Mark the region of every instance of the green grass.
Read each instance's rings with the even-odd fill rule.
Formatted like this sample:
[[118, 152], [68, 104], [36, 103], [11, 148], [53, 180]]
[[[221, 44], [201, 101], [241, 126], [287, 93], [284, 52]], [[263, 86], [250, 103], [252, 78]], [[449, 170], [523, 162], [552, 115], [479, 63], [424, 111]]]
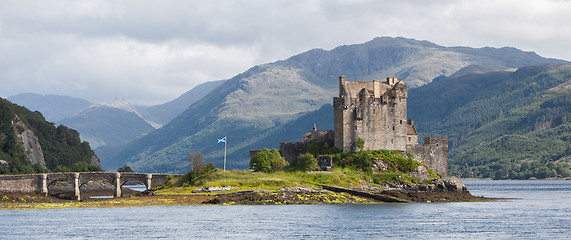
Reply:
[[[201, 184], [192, 186], [184, 182], [183, 178], [174, 179], [171, 183], [156, 191], [156, 194], [163, 195], [183, 195], [194, 194], [192, 191], [199, 188], [218, 186], [232, 186], [238, 188], [227, 191], [222, 192], [227, 193], [252, 190], [263, 190], [274, 191], [289, 187], [299, 187], [320, 188], [319, 185], [323, 184], [349, 188], [350, 187], [366, 184], [373, 186], [382, 186], [378, 185], [388, 181], [399, 180], [406, 182], [415, 182], [419, 180], [411, 178], [408, 174], [400, 172], [391, 172], [375, 174], [366, 173], [361, 171], [345, 168], [340, 169], [335, 169], [330, 172], [282, 172], [270, 173], [252, 172], [248, 170], [242, 171], [235, 170], [225, 171], [217, 170], [201, 180]], [[199, 193], [202, 194], [213, 194], [211, 193]]]
[[[268, 190], [273, 191], [288, 187], [303, 186], [313, 188], [318, 188], [320, 184], [334, 185], [344, 187], [356, 186], [365, 182], [364, 173], [355, 170], [345, 169], [338, 169], [331, 172], [313, 172], [309, 173], [303, 172], [282, 172], [270, 173], [252, 172], [248, 170], [242, 171], [235, 170], [225, 171], [218, 170], [203, 179], [201, 184], [197, 186], [191, 186], [184, 184], [177, 186], [166, 187], [157, 191], [157, 194], [167, 195], [174, 194], [189, 194], [193, 190], [205, 187], [220, 186], [230, 186], [239, 187], [233, 191], [260, 190]], [[175, 179], [172, 184], [175, 186], [180, 179]]]

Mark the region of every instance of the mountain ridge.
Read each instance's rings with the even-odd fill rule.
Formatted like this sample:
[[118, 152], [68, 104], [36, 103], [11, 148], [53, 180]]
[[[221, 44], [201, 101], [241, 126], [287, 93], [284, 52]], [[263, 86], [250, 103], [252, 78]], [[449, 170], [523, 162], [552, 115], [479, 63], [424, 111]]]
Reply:
[[[467, 50], [463, 47], [461, 52], [454, 52], [456, 48], [444, 47], [425, 41], [401, 38], [376, 38], [366, 43], [338, 47], [329, 51], [315, 49], [276, 62], [255, 66], [235, 76], [195, 103], [165, 126], [114, 151], [105, 153], [104, 165], [112, 166], [126, 163], [139, 170], [154, 171], [181, 172], [185, 167], [188, 150], [200, 151], [217, 164], [223, 152], [214, 143], [215, 139], [226, 136], [238, 145], [229, 146], [228, 152], [230, 157], [238, 159], [235, 165], [243, 168], [247, 167], [248, 152], [235, 152], [241, 149], [245, 149], [267, 135], [267, 131], [294, 120], [305, 113], [315, 111], [324, 104], [330, 104], [337, 91], [337, 76], [346, 75], [349, 81], [383, 79], [388, 76], [395, 76], [411, 87], [423, 85], [442, 75], [451, 75], [466, 66], [475, 64], [506, 68], [521, 67], [520, 63], [535, 65], [550, 63], [569, 63], [563, 60], [552, 60], [541, 57], [533, 53], [503, 49], [511, 55], [501, 60], [485, 57], [488, 51], [500, 50], [493, 48]], [[515, 63], [508, 60], [519, 56], [527, 56]], [[153, 164], [164, 166], [166, 162], [172, 165], [166, 168], [154, 168]], [[466, 51], [476, 51], [480, 55], [466, 55]]]

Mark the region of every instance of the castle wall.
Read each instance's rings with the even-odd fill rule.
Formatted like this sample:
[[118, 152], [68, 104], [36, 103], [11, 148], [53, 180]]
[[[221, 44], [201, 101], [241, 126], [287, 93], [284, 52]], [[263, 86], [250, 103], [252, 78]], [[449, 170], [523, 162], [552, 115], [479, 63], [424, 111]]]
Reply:
[[329, 130], [327, 131], [315, 131], [307, 133], [302, 137], [302, 142], [305, 143], [314, 142], [312, 141], [319, 142], [325, 142], [330, 145], [328, 146], [333, 146], [334, 138], [334, 132]]
[[425, 164], [429, 168], [439, 174], [443, 177], [448, 175], [448, 137], [424, 137], [424, 145], [409, 145], [408, 151], [412, 151], [414, 156], [414, 160]]
[[283, 142], [281, 143], [280, 144], [280, 151], [281, 155], [285, 158], [285, 160], [291, 163], [294, 161], [297, 156], [305, 151], [306, 145], [305, 143], [299, 142]]
[[335, 131], [334, 135], [336, 147], [346, 152], [355, 150], [355, 142], [360, 138], [364, 140], [364, 149], [406, 150], [407, 142], [407, 113], [406, 109], [407, 89], [405, 85], [393, 79], [385, 83], [377, 81], [369, 82], [345, 82], [345, 77], [340, 77], [340, 96], [334, 99], [334, 109]]

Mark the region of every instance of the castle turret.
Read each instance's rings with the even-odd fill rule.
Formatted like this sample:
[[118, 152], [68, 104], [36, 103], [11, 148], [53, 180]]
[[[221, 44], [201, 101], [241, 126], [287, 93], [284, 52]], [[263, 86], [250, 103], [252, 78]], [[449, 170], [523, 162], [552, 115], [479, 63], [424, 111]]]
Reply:
[[401, 150], [405, 152], [407, 143], [407, 128], [406, 95], [407, 89], [403, 82], [398, 82], [397, 78], [387, 78], [387, 82], [376, 81], [368, 82], [353, 82], [345, 81], [345, 76], [339, 77], [340, 91], [340, 97], [334, 98], [335, 146], [336, 147], [346, 152], [355, 150], [355, 143], [361, 138], [364, 142], [364, 148], [375, 149]]

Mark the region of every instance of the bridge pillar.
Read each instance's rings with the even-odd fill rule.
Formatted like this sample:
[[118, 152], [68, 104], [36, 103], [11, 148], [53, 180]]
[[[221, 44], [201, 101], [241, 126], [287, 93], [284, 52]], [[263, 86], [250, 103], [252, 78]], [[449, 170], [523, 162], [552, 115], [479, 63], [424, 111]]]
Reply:
[[41, 174], [41, 179], [40, 194], [42, 194], [46, 196], [48, 195], [47, 180], [47, 174]]
[[115, 184], [114, 184], [116, 189], [115, 190], [115, 197], [120, 197], [122, 196], [121, 183], [121, 173], [117, 172], [115, 178]]
[[150, 190], [152, 187], [152, 174], [146, 174], [146, 178], [147, 184], [146, 183], [147, 187], [147, 190]]
[[81, 200], [80, 191], [79, 179], [80, 175], [79, 173], [74, 173], [74, 194], [77, 200]]

